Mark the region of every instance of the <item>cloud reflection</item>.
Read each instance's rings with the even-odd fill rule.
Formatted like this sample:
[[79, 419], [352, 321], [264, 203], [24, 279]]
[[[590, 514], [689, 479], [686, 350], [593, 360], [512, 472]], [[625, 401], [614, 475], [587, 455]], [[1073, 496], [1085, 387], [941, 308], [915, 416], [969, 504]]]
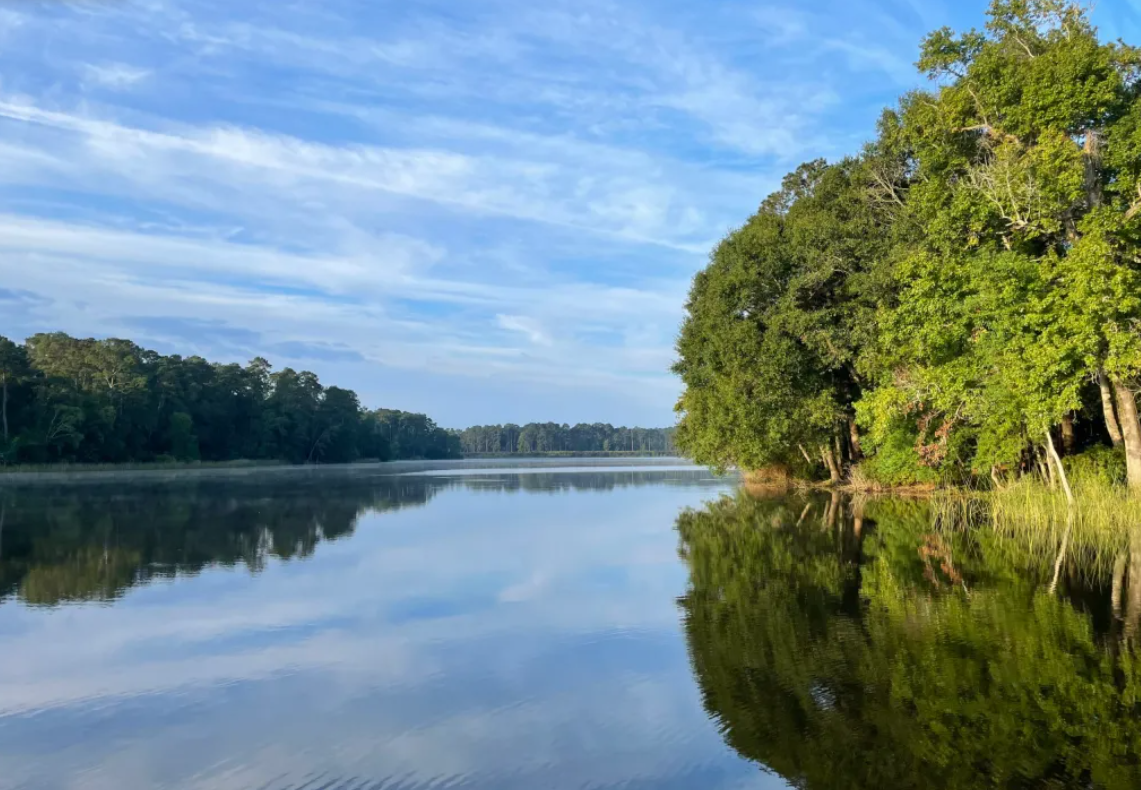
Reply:
[[[149, 513], [143, 501], [157, 496], [165, 512], [175, 510], [170, 491], [87, 492], [80, 535], [115, 535], [119, 547], [165, 563], [166, 575], [138, 570], [135, 584], [104, 600], [29, 607], [18, 596], [0, 607], [0, 743], [7, 778], [18, 786], [49, 787], [519, 787], [743, 787], [757, 781], [756, 770], [729, 753], [700, 709], [674, 605], [686, 582], [676, 558], [673, 523], [679, 508], [713, 497], [725, 484], [694, 472], [617, 473], [606, 482], [599, 474], [402, 478], [284, 492], [204, 486], [180, 493], [182, 510], [219, 516], [208, 502], [226, 501], [225, 513], [242, 512], [259, 547], [290, 545], [273, 531], [285, 529], [299, 550], [285, 556], [271, 551], [180, 568], [174, 545], [207, 545], [210, 527], [197, 521], [176, 536], [158, 534], [173, 525], [108, 516]], [[16, 550], [33, 511], [59, 516], [70, 506], [68, 496], [30, 491], [6, 506], [23, 516], [5, 532], [4, 545]], [[60, 542], [53, 556], [41, 545], [38, 562], [68, 554]], [[274, 517], [269, 501], [281, 502], [290, 519]], [[20, 558], [5, 547], [3, 569]]]

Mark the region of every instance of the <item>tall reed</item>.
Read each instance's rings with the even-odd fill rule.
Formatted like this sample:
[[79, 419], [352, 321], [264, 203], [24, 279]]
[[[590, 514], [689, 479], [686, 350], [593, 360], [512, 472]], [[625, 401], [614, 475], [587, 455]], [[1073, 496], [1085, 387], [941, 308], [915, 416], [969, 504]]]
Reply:
[[1064, 493], [1030, 477], [997, 491], [941, 491], [934, 497], [934, 510], [937, 526], [947, 529], [988, 527], [1001, 536], [1012, 538], [1034, 559], [1043, 563], [1056, 563], [1059, 553], [1065, 554], [1068, 566], [1080, 569], [1083, 574], [1100, 577], [1110, 571], [1117, 556], [1128, 548], [1130, 538], [1141, 534], [1141, 499], [1129, 495], [1126, 489], [1090, 477], [1074, 481], [1075, 503], [1070, 506]]

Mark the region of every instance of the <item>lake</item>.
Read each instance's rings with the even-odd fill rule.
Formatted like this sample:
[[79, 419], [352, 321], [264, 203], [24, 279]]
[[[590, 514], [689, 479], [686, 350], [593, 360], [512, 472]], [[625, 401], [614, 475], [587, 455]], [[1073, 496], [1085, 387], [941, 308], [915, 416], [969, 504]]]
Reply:
[[0, 788], [261, 788], [265, 790], [411, 790], [475, 788], [803, 788], [1137, 787], [1141, 778], [1141, 666], [1134, 651], [1141, 611], [1141, 555], [1056, 557], [1056, 540], [1022, 541], [990, 530], [938, 528], [929, 502], [794, 494], [748, 497], [735, 493], [736, 483], [675, 461], [583, 464], [576, 460], [502, 468], [463, 464], [392, 475], [377, 469], [155, 483], [0, 488]]

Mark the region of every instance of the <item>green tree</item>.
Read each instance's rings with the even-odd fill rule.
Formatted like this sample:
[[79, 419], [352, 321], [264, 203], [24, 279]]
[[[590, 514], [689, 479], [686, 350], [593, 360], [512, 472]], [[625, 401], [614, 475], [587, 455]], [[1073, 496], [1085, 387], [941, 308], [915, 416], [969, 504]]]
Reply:
[[12, 425], [13, 404], [16, 399], [17, 391], [26, 381], [29, 375], [28, 361], [24, 348], [5, 337], [0, 336], [0, 437], [4, 441], [0, 448], [0, 461], [9, 460], [13, 453], [13, 444], [16, 432]]
[[164, 356], [127, 340], [76, 339], [60, 332], [35, 335], [21, 345], [0, 337], [0, 462], [99, 462], [146, 461], [170, 457], [185, 460], [273, 459], [294, 462], [344, 463], [364, 457], [384, 461], [397, 456], [391, 441], [403, 440], [408, 457], [440, 458], [460, 456], [460, 438], [438, 427], [427, 416], [400, 412], [391, 430], [381, 425], [383, 410], [366, 415], [354, 391], [322, 385], [314, 373], [287, 368], [275, 374], [267, 360], [257, 357], [246, 366], [214, 364], [200, 357]]
[[857, 460], [862, 452], [854, 423], [854, 405], [864, 387], [860, 361], [866, 347], [875, 339], [875, 311], [883, 286], [877, 272], [891, 240], [890, 215], [878, 210], [868, 196], [868, 175], [858, 161], [850, 160], [831, 166], [819, 161], [807, 164], [785, 178], [781, 190], [766, 199], [757, 213], [716, 247], [707, 268], [695, 278], [677, 347], [679, 359], [674, 369], [687, 387], [677, 407], [681, 417], [677, 435], [678, 446], [699, 461], [719, 467], [814, 466], [819, 459], [834, 481], [840, 478], [845, 461]]
[[192, 417], [185, 412], [176, 412], [170, 416], [169, 433], [169, 440], [172, 454], [178, 461], [194, 461], [199, 460], [200, 456], [198, 438], [194, 431], [194, 425]]
[[960, 429], [977, 434], [977, 466], [1016, 463], [1028, 444], [1038, 443], [1081, 406], [1083, 389], [1104, 381], [1114, 392], [1103, 400], [1110, 436], [1119, 423], [1129, 459], [1130, 484], [1141, 491], [1141, 438], [1134, 392], [1141, 369], [1141, 275], [1132, 249], [1137, 236], [1138, 170], [1133, 160], [1139, 54], [1133, 46], [1101, 42], [1082, 8], [1059, 0], [999, 1], [992, 4], [986, 29], [957, 36], [945, 28], [926, 38], [919, 66], [941, 85], [934, 93], [909, 95], [885, 127], [911, 155], [906, 207], [909, 218], [924, 230], [921, 240], [902, 253], [896, 274], [901, 292], [894, 307], [884, 313], [885, 390], [877, 393], [865, 410], [880, 429], [903, 413], [918, 414], [941, 429], [943, 439]]

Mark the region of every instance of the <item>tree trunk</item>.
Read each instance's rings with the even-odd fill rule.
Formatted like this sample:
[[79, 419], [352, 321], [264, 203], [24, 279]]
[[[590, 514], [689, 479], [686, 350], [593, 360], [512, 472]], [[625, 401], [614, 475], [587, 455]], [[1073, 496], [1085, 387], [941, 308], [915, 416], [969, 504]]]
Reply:
[[803, 444], [798, 444], [799, 449], [806, 461], [806, 462], [810, 468], [814, 466], [814, 464]]
[[990, 471], [990, 475], [996, 491], [1003, 491], [1005, 488], [998, 474], [999, 471], [997, 466], [992, 465]]
[[851, 447], [852, 458], [853, 462], [857, 462], [863, 458], [863, 454], [859, 436], [858, 427], [854, 417], [849, 416], [848, 420], [849, 436]]
[[1035, 449], [1035, 458], [1039, 473], [1043, 477], [1044, 481], [1051, 490], [1055, 490], [1057, 485], [1054, 472], [1054, 468], [1046, 452], [1040, 453]]
[[1120, 417], [1123, 442], [1126, 452], [1128, 486], [1136, 494], [1141, 496], [1141, 423], [1138, 416], [1138, 410], [1135, 393], [1118, 381], [1114, 381], [1113, 385], [1117, 399], [1118, 413]]
[[1123, 442], [1122, 432], [1118, 421], [1114, 401], [1114, 395], [1108, 378], [1103, 372], [1099, 372], [1097, 379], [1100, 391], [1106, 428], [1114, 447], [1121, 447]]
[[9, 439], [8, 406], [8, 384], [6, 376], [2, 385], [2, 403], [0, 403], [0, 415], [2, 415], [2, 423], [3, 437], [6, 444]]
[[806, 504], [804, 509], [801, 514], [796, 526], [799, 528], [805, 520], [809, 513], [812, 507], [812, 502]]
[[1061, 427], [1063, 451], [1067, 456], [1075, 454], [1077, 445], [1074, 420], [1073, 414], [1067, 414], [1062, 419]]
[[1087, 198], [1088, 208], [1093, 209], [1098, 207], [1103, 203], [1101, 141], [1098, 132], [1091, 129], [1086, 132], [1083, 148], [1084, 158], [1084, 186]]
[[1054, 444], [1051, 431], [1047, 429], [1046, 434], [1046, 440], [1048, 453], [1056, 468], [1057, 473], [1057, 477], [1060, 481], [1067, 499], [1068, 505], [1072, 508], [1074, 505], [1074, 497], [1063, 464]]
[[830, 476], [830, 482], [833, 484], [839, 484], [841, 480], [840, 470], [832, 450], [824, 443], [820, 448], [822, 460]]

